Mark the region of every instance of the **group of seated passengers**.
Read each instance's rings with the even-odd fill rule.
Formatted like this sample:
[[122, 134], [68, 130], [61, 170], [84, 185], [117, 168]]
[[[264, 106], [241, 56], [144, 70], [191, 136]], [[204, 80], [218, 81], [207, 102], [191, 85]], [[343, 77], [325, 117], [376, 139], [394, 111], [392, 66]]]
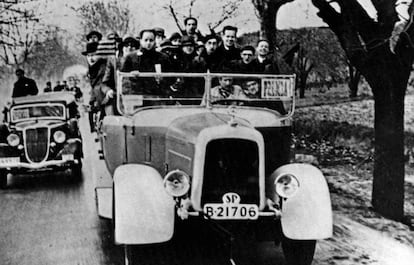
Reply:
[[[115, 69], [125, 72], [137, 71], [142, 72], [196, 72], [200, 73], [209, 71], [216, 73], [225, 72], [251, 74], [271, 73], [275, 74], [279, 72], [277, 64], [269, 55], [269, 41], [260, 39], [255, 47], [248, 45], [238, 49], [236, 42], [237, 28], [233, 26], [225, 26], [220, 34], [210, 34], [206, 36], [201, 35], [197, 29], [198, 21], [194, 18], [190, 17], [185, 20], [185, 30], [181, 33], [173, 33], [170, 38], [166, 38], [164, 30], [160, 28], [142, 30], [137, 38], [131, 37], [120, 38], [113, 32], [107, 35], [106, 40], [102, 40], [102, 36], [99, 32], [93, 31], [87, 35], [88, 44], [83, 54], [87, 56], [89, 67], [89, 73], [92, 89], [91, 103], [96, 107], [107, 105], [112, 100], [115, 87]], [[177, 82], [172, 81], [156, 93], [176, 94], [180, 95], [187, 93], [179, 89], [188, 89], [188, 86], [173, 85]], [[259, 85], [257, 81], [252, 81], [250, 86], [241, 84], [241, 95], [248, 97], [257, 97]], [[219, 83], [219, 87], [229, 88], [226, 83], [233, 82], [232, 78], [223, 78], [215, 83]], [[202, 94], [204, 89], [203, 84], [189, 94]], [[215, 90], [222, 96], [228, 95], [222, 89], [212, 87], [212, 96]], [[234, 83], [231, 94], [238, 93], [240, 86]], [[138, 86], [133, 85], [130, 89], [134, 89]], [[150, 84], [147, 89], [152, 89]], [[150, 92], [143, 89], [145, 93]], [[165, 89], [169, 91], [160, 91]], [[251, 92], [256, 90], [255, 94]]]

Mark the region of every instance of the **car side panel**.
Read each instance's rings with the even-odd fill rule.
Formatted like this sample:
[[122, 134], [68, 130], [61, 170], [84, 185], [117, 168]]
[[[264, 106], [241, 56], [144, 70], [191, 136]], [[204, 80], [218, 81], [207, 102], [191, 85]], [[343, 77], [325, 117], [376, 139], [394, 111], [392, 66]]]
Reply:
[[125, 144], [126, 127], [131, 124], [131, 120], [127, 118], [120, 116], [105, 116], [102, 127], [103, 135], [103, 151], [107, 168], [112, 175], [116, 168], [121, 165], [127, 161], [127, 154], [125, 150], [126, 142]]

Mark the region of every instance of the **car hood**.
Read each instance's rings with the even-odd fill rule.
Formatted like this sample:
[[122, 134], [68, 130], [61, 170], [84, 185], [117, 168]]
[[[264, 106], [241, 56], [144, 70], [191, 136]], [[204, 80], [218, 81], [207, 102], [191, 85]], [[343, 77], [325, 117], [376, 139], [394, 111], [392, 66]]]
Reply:
[[249, 123], [245, 120], [241, 118], [235, 117], [231, 115], [223, 113], [205, 112], [191, 115], [179, 118], [172, 121], [168, 128], [167, 137], [171, 137], [175, 138], [189, 141], [194, 142], [201, 131], [205, 129], [210, 127], [214, 127], [224, 125], [233, 126], [237, 125], [238, 126], [250, 127]]
[[60, 120], [32, 120], [34, 121], [30, 121], [20, 122], [15, 124], [15, 128], [18, 130], [23, 130], [27, 128], [38, 127], [57, 127], [61, 125], [65, 124], [65, 122]]

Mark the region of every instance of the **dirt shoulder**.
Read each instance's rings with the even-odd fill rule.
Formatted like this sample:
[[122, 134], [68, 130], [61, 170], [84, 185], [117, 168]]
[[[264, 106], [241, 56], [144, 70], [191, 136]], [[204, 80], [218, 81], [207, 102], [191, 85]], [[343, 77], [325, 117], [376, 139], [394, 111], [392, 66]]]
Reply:
[[[338, 104], [309, 106], [303, 103], [295, 115], [295, 134], [294, 143], [298, 152], [303, 152], [314, 156], [325, 175], [330, 189], [334, 218], [334, 234], [332, 238], [320, 241], [317, 248], [314, 264], [379, 264], [383, 265], [404, 264], [412, 264], [414, 257], [414, 232], [412, 226], [384, 218], [374, 211], [371, 205], [372, 177], [372, 137], [374, 113], [374, 102], [368, 99], [357, 101], [342, 101]], [[407, 222], [414, 217], [414, 168], [407, 158], [405, 193], [405, 213], [407, 217]], [[407, 134], [414, 132], [413, 96], [407, 96], [406, 103], [405, 122]]]

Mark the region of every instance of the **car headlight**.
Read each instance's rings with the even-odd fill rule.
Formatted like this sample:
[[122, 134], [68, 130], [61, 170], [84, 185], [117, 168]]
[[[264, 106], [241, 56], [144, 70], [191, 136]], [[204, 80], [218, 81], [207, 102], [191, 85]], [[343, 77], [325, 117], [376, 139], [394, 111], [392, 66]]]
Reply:
[[59, 131], [54, 132], [53, 137], [54, 141], [57, 143], [63, 143], [66, 139], [66, 135], [63, 131], [57, 130]]
[[8, 144], [13, 147], [18, 146], [20, 142], [20, 137], [16, 134], [12, 133], [8, 135], [7, 140]]
[[295, 195], [299, 188], [299, 182], [295, 176], [291, 174], [282, 174], [277, 177], [274, 184], [275, 184], [276, 192], [279, 196], [285, 198], [289, 198]]
[[190, 187], [190, 179], [189, 175], [184, 172], [180, 170], [174, 170], [167, 173], [167, 174], [164, 178], [164, 188], [166, 189], [167, 193], [174, 197], [181, 197], [185, 195], [189, 191]]

